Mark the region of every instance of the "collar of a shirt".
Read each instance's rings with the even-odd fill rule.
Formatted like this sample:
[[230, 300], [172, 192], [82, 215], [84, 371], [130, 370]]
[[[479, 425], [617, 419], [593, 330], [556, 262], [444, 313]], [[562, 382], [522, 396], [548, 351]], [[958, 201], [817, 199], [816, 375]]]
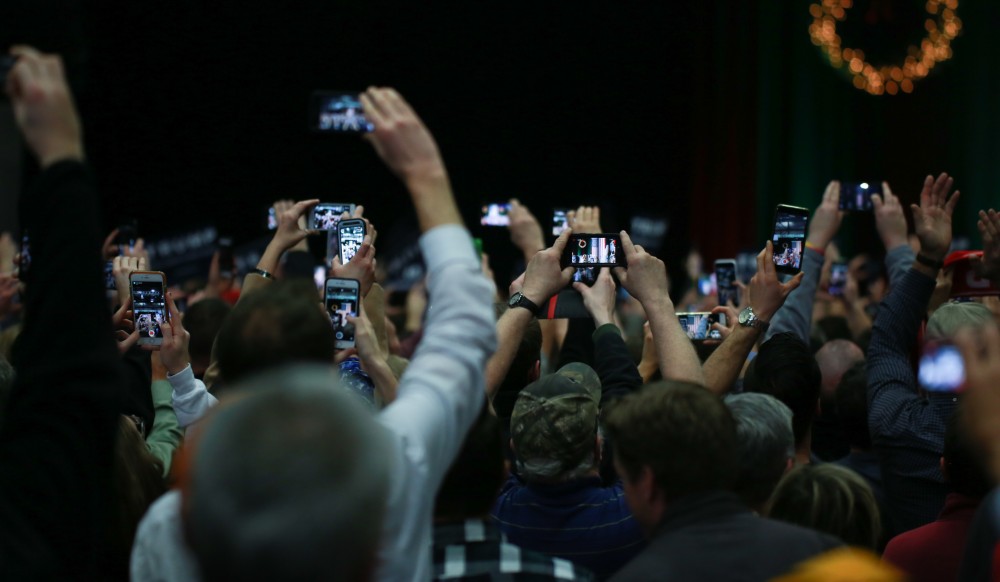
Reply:
[[979, 497], [972, 497], [952, 492], [947, 495], [943, 509], [939, 515], [938, 520], [962, 520], [971, 521], [978, 507], [983, 499]]
[[677, 499], [670, 503], [654, 535], [658, 536], [670, 531], [678, 530], [692, 524], [739, 514], [752, 514], [751, 510], [743, 504], [737, 495], [731, 492], [722, 490], [714, 490], [688, 495]]

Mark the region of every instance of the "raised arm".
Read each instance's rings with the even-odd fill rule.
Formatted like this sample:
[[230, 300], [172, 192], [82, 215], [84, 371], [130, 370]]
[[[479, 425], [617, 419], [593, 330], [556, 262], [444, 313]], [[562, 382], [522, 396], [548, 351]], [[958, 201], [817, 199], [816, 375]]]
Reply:
[[909, 244], [907, 237], [907, 224], [902, 205], [898, 197], [893, 194], [887, 182], [883, 182], [883, 196], [873, 195], [872, 199], [877, 230], [883, 243], [886, 253], [885, 263], [889, 276], [890, 286], [897, 284], [909, 269], [915, 258], [913, 251]]

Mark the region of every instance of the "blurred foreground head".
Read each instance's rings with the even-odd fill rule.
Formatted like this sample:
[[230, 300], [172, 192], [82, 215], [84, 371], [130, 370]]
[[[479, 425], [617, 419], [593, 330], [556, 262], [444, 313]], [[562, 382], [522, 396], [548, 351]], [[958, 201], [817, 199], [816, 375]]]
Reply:
[[195, 440], [189, 481], [184, 486], [184, 532], [199, 564], [204, 580], [369, 580], [374, 573], [388, 491], [391, 456], [388, 436], [356, 399], [338, 387], [337, 373], [322, 365], [279, 369], [245, 383], [207, 419]]

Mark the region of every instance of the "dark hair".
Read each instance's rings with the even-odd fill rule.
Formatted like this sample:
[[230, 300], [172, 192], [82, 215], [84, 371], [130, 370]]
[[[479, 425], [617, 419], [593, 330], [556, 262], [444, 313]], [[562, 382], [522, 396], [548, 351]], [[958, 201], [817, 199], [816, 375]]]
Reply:
[[206, 367], [210, 360], [213, 345], [226, 317], [231, 311], [230, 305], [221, 299], [213, 298], [208, 298], [196, 302], [187, 309], [183, 317], [183, 326], [190, 333], [189, 350], [192, 362], [202, 362]]
[[817, 465], [801, 465], [785, 475], [775, 490], [768, 508], [768, 517], [810, 528], [835, 536], [852, 546], [859, 546], [875, 551], [881, 531], [881, 520], [878, 505], [870, 485], [850, 469], [831, 463]]
[[963, 421], [964, 413], [961, 403], [948, 420], [945, 433], [943, 454], [947, 481], [954, 492], [971, 497], [984, 497], [995, 485], [986, 467], [984, 452], [977, 442], [967, 434], [968, 430]]
[[293, 362], [332, 363], [335, 343], [331, 322], [319, 305], [315, 287], [312, 282], [292, 281], [275, 283], [244, 297], [230, 313], [219, 332], [217, 349], [219, 370], [223, 382], [229, 385], [257, 372]]
[[744, 390], [748, 392], [758, 392], [772, 395], [780, 400], [793, 411], [793, 431], [797, 445], [802, 443], [810, 428], [816, 414], [821, 385], [821, 373], [818, 365], [808, 346], [790, 332], [776, 334], [761, 346], [757, 356], [750, 364], [744, 378]]
[[466, 437], [459, 453], [443, 480], [436, 497], [435, 517], [448, 519], [460, 519], [480, 517], [489, 513], [504, 479], [505, 471], [504, 445], [500, 422], [488, 409], [485, 403], [477, 420]]
[[836, 414], [848, 443], [852, 447], [867, 451], [871, 449], [872, 445], [868, 422], [867, 379], [867, 367], [865, 361], [856, 363], [844, 373], [836, 388], [834, 398]]
[[117, 572], [127, 572], [129, 557], [139, 522], [153, 501], [166, 492], [162, 462], [149, 451], [143, 436], [130, 418], [119, 414], [116, 434], [113, 467], [112, 493], [115, 504], [110, 516], [110, 542], [106, 549]]
[[650, 468], [660, 489], [668, 502], [686, 495], [717, 489], [731, 489], [737, 474], [737, 444], [735, 423], [729, 410], [718, 397], [698, 385], [673, 380], [646, 385], [637, 392], [623, 398], [613, 407], [607, 417], [605, 427], [616, 458], [627, 474], [621, 477], [635, 480], [644, 466]]
[[844, 340], [853, 341], [853, 336], [847, 322], [847, 319], [841, 316], [827, 316], [820, 319], [816, 322], [816, 326], [821, 335], [821, 341], [825, 343], [839, 339]]
[[[533, 380], [528, 376], [541, 358], [542, 335], [540, 326], [536, 318], [532, 318], [526, 327], [516, 354], [508, 370], [493, 399], [493, 405], [498, 417], [503, 418], [510, 418], [518, 395], [522, 389]], [[506, 304], [498, 303], [494, 305], [497, 320], [509, 309]]]

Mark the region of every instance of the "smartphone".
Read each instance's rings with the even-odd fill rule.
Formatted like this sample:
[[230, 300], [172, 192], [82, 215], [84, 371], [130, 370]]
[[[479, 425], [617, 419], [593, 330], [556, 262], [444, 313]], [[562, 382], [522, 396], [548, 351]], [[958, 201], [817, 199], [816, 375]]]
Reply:
[[333, 326], [335, 339], [335, 348], [340, 349], [355, 347], [355, 334], [354, 325], [348, 321], [348, 317], [357, 317], [360, 298], [360, 285], [357, 280], [349, 279], [330, 278], [325, 281], [325, 305]]
[[163, 337], [161, 326], [167, 319], [167, 313], [165, 292], [166, 288], [164, 272], [137, 271], [130, 274], [130, 286], [135, 327], [139, 333], [138, 345], [161, 346]]
[[355, 255], [359, 249], [363, 241], [366, 234], [366, 228], [364, 219], [348, 219], [340, 222], [338, 226], [339, 252], [340, 260], [342, 264], [347, 264]]
[[339, 203], [327, 203], [323, 202], [316, 205], [313, 210], [310, 226], [311, 230], [327, 231], [336, 230], [343, 213], [347, 212], [349, 216], [353, 214], [355, 208], [355, 204]]
[[797, 274], [801, 269], [809, 216], [809, 209], [786, 205], [777, 205], [772, 240], [774, 249], [773, 259], [777, 272], [792, 274]]
[[316, 285], [316, 289], [322, 292], [324, 288], [325, 282], [328, 274], [326, 266], [321, 265], [317, 265], [314, 269], [314, 281]]
[[106, 290], [117, 290], [117, 285], [113, 270], [113, 261], [110, 260], [106, 262], [104, 271], [105, 275], [105, 284]]
[[871, 212], [874, 207], [871, 197], [874, 194], [881, 194], [881, 187], [880, 183], [872, 183], [866, 182], [854, 183], [842, 182], [841, 186], [839, 206], [840, 210], [859, 212]]
[[562, 267], [573, 266], [578, 268], [587, 267], [597, 267], [606, 266], [611, 267], [624, 265], [624, 254], [621, 250], [621, 243], [619, 234], [574, 234], [568, 240], [562, 259]]
[[721, 334], [716, 330], [711, 329], [713, 322], [725, 326], [726, 320], [725, 314], [714, 314], [710, 312], [680, 312], [676, 314], [681, 327], [692, 341], [704, 341], [709, 339], [722, 340]]
[[278, 226], [278, 219], [274, 208], [272, 207], [268, 209], [267, 222], [267, 230], [276, 230]]
[[706, 275], [700, 275], [698, 281], [698, 290], [699, 296], [704, 297], [716, 294], [717, 290], [714, 272], [713, 274]]
[[567, 214], [570, 209], [558, 208], [553, 210], [552, 223], [552, 235], [558, 237], [568, 226], [568, 218]]
[[740, 280], [745, 284], [749, 284], [753, 276], [757, 272], [756, 253], [744, 252], [737, 254], [736, 258], [737, 270], [737, 274]]
[[597, 269], [593, 267], [588, 267], [586, 268], [576, 268], [573, 275], [573, 282], [579, 282], [592, 287], [598, 275]]
[[374, 131], [374, 126], [365, 114], [358, 92], [338, 91], [318, 91], [311, 94], [309, 110], [309, 127], [311, 131], [318, 133], [341, 133], [362, 134]]
[[490, 203], [482, 206], [481, 211], [481, 225], [486, 226], [501, 227], [505, 227], [509, 225], [509, 213], [511, 206], [509, 203]]
[[735, 306], [739, 306], [739, 299], [738, 288], [736, 284], [737, 278], [737, 264], [735, 259], [720, 259], [715, 261], [714, 266], [714, 274], [716, 282], [718, 304], [724, 306], [730, 303]]
[[231, 237], [219, 237], [217, 243], [219, 254], [219, 272], [222, 277], [231, 278], [235, 270], [235, 264], [233, 252], [233, 242]]
[[924, 348], [919, 363], [918, 379], [920, 386], [926, 390], [936, 392], [957, 392], [961, 390], [965, 382], [965, 373], [963, 357], [956, 346], [946, 343], [936, 343], [930, 342]]
[[839, 297], [843, 295], [845, 286], [846, 286], [848, 277], [848, 267], [847, 263], [841, 262], [834, 262], [831, 266], [831, 275], [828, 289], [828, 293], [832, 296]]
[[138, 236], [138, 228], [136, 220], [128, 220], [118, 226], [118, 232], [116, 242], [119, 248], [119, 254], [125, 254], [126, 250], [130, 252], [134, 250]]

